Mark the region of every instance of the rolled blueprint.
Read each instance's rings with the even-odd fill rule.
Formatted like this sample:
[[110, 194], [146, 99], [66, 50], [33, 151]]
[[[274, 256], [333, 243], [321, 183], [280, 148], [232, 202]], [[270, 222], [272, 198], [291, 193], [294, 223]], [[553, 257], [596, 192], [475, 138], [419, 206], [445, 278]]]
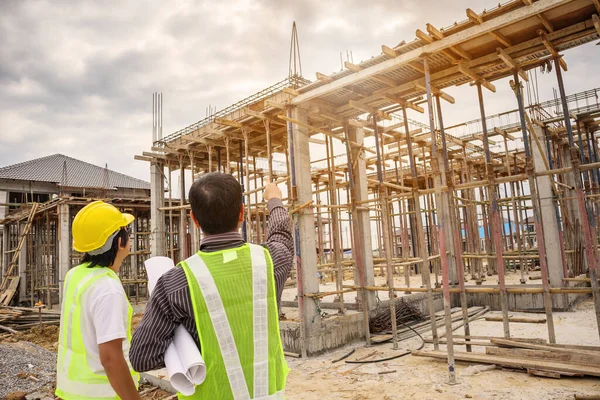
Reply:
[[[188, 331], [181, 324], [175, 331], [173, 340], [167, 349], [164, 356], [165, 364], [170, 383], [177, 391], [187, 396], [194, 394], [196, 385], [203, 383], [206, 375], [206, 366], [198, 348]], [[159, 277], [175, 266], [170, 258], [164, 257], [153, 257], [144, 262], [148, 278], [148, 290], [151, 296]]]

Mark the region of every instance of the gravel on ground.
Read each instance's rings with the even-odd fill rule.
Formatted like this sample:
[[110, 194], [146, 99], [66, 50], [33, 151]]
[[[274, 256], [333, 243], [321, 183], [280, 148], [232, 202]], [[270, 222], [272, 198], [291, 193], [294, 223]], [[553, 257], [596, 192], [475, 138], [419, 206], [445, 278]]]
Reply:
[[0, 383], [0, 399], [8, 398], [9, 394], [16, 392], [20, 392], [31, 393], [40, 389], [50, 389], [54, 383], [56, 374], [56, 354], [41, 347], [35, 344], [21, 341], [14, 343], [0, 343]]

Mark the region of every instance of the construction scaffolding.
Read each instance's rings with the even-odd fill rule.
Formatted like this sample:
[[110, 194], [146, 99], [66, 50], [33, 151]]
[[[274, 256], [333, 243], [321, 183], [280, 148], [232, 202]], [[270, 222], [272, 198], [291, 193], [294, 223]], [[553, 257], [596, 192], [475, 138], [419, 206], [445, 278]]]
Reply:
[[[290, 281], [297, 291], [297, 300], [286, 302], [298, 306], [299, 337], [296, 350], [304, 356], [325, 350], [312, 340], [325, 330], [334, 330], [322, 309], [335, 307], [341, 320], [359, 312], [363, 335], [369, 344], [369, 318], [381, 297], [395, 316], [396, 299], [424, 292], [425, 313], [429, 315], [434, 348], [440, 348], [435, 314], [441, 298], [445, 312], [445, 334], [450, 380], [455, 380], [451, 306], [461, 306], [466, 350], [471, 351], [468, 304], [487, 305], [502, 310], [504, 338], [511, 338], [509, 310], [535, 308], [535, 304], [544, 304], [550, 343], [555, 343], [553, 309], [568, 309], [579, 296], [593, 294], [600, 328], [600, 297], [597, 276], [600, 170], [596, 132], [600, 129], [599, 88], [567, 96], [562, 76], [568, 67], [560, 52], [600, 38], [600, 4], [594, 0], [514, 0], [480, 14], [468, 9], [466, 20], [441, 30], [427, 23], [427, 33], [417, 29], [416, 40], [393, 47], [382, 46], [382, 54], [358, 65], [346, 61], [344, 71], [331, 75], [319, 74], [313, 83], [295, 76], [154, 143], [151, 150], [135, 157], [150, 163], [152, 176], [152, 208], [159, 218], [151, 218], [155, 254], [184, 259], [197, 249], [201, 234], [189, 221], [189, 204], [165, 205], [164, 170], [179, 170], [180, 198], [185, 200], [185, 170], [194, 175], [215, 171], [236, 174], [243, 188], [246, 214], [242, 232], [246, 241], [263, 242], [269, 217], [259, 193], [268, 179], [282, 184], [293, 222], [297, 257]], [[443, 89], [470, 83], [482, 117], [456, 126], [444, 127], [443, 102], [457, 102]], [[494, 81], [507, 77], [514, 96], [513, 110], [487, 117], [483, 91], [496, 92]], [[535, 83], [538, 71], [556, 74], [557, 98], [540, 103]], [[174, 222], [162, 223], [165, 213], [179, 212], [178, 240], [173, 238]], [[392, 341], [397, 349], [398, 328], [391, 318]], [[326, 281], [335, 282], [335, 290], [322, 291]], [[424, 114], [425, 124], [408, 116]]]
[[[73, 250], [71, 232], [72, 221], [79, 210], [96, 199], [76, 197], [57, 197], [45, 203], [29, 203], [21, 205], [20, 209], [8, 215], [0, 222], [5, 228], [5, 234], [3, 254], [21, 253], [22, 257], [18, 257], [14, 275], [20, 277], [19, 292], [17, 303], [32, 306], [40, 301], [50, 307], [60, 304], [60, 294], [64, 277], [69, 269], [80, 264], [81, 254]], [[147, 287], [147, 278], [143, 262], [150, 256], [150, 208], [149, 199], [126, 199], [108, 198], [103, 200], [114, 205], [122, 211], [132, 213], [136, 218], [131, 227], [131, 254], [124, 261], [119, 275], [129, 298], [137, 303], [148, 298]], [[31, 228], [24, 232], [27, 219], [32, 213]], [[19, 239], [25, 235], [23, 247], [18, 247]], [[4, 271], [3, 276], [10, 276], [10, 272]]]

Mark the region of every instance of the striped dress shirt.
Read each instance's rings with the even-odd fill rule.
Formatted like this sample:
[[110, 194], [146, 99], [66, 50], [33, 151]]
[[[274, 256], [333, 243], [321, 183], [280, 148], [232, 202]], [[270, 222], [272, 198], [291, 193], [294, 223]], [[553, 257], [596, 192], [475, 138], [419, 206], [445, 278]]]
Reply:
[[[164, 354], [174, 335], [176, 328], [181, 324], [185, 327], [194, 339], [199, 349], [200, 344], [195, 322], [190, 292], [185, 274], [182, 268], [178, 266], [165, 274], [159, 279], [145, 310], [142, 320], [133, 335], [129, 356], [133, 369], [139, 372], [147, 371], [164, 367]], [[294, 252], [290, 218], [288, 213], [280, 199], [270, 199], [267, 204], [269, 212], [269, 220], [267, 234], [267, 241], [264, 245], [269, 251], [273, 261], [275, 282], [277, 294], [277, 302], [279, 306], [284, 286], [291, 270]], [[204, 252], [212, 252], [242, 246], [245, 242], [239, 232], [230, 232], [222, 234], [206, 236], [201, 240], [200, 250]]]

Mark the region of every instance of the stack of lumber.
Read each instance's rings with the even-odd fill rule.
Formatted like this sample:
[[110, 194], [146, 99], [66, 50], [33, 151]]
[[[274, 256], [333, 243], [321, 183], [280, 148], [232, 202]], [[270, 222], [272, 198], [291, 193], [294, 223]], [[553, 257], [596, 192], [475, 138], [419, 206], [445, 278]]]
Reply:
[[[40, 309], [36, 307], [31, 308], [17, 307], [0, 307], [0, 330], [15, 334], [17, 331], [29, 329], [40, 324]], [[55, 310], [49, 310], [41, 309], [41, 323], [45, 325], [59, 325], [60, 321], [60, 312]]]
[[[490, 338], [489, 343], [484, 344], [486, 353], [478, 353], [454, 352], [455, 361], [462, 361], [470, 363], [493, 364], [510, 369], [525, 371], [532, 375], [555, 378], [563, 376], [593, 376], [600, 377], [600, 347], [559, 344], [539, 343], [539, 339], [534, 342], [530, 340]], [[413, 355], [447, 360], [447, 352], [440, 351], [413, 351]], [[474, 341], [472, 345], [477, 345]]]

